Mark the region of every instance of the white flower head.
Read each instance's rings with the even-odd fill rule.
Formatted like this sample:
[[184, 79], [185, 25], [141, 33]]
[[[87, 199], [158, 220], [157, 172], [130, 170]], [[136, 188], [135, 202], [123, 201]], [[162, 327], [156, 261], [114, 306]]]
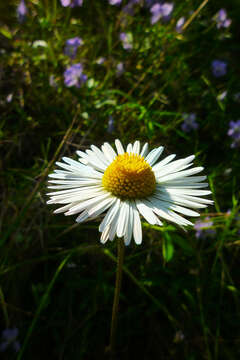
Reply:
[[124, 237], [125, 245], [128, 245], [133, 237], [137, 245], [142, 242], [142, 231], [140, 215], [149, 223], [153, 225], [164, 225], [160, 219], [168, 220], [181, 226], [194, 225], [181, 215], [193, 216], [200, 216], [195, 210], [203, 208], [214, 202], [201, 197], [212, 192], [208, 190], [198, 190], [209, 186], [205, 181], [206, 176], [192, 176], [202, 171], [204, 167], [194, 167], [189, 169], [193, 163], [194, 155], [178, 160], [172, 161], [176, 155], [170, 155], [157, 162], [164, 149], [161, 145], [149, 152], [147, 143], [140, 149], [140, 141], [128, 145], [125, 151], [120, 141], [115, 139], [116, 151], [109, 143], [104, 143], [100, 149], [91, 144], [91, 150], [77, 151], [78, 161], [63, 156], [62, 161], [56, 163], [62, 170], [58, 169], [49, 175], [50, 188], [55, 191], [48, 193], [51, 199], [47, 203], [64, 205], [53, 212], [58, 213], [64, 212], [66, 216], [78, 214], [76, 219], [78, 223], [93, 219], [104, 213], [106, 213], [99, 227], [101, 234], [101, 242], [105, 243], [108, 239], [112, 240], [116, 237]]

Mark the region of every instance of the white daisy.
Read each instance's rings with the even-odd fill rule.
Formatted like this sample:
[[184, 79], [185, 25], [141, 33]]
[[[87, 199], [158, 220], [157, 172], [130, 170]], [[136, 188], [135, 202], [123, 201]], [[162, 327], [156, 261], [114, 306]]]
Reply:
[[189, 169], [195, 156], [193, 155], [183, 159], [172, 161], [176, 155], [169, 155], [159, 162], [157, 162], [164, 149], [161, 145], [149, 152], [147, 143], [140, 149], [140, 141], [128, 145], [125, 151], [120, 141], [115, 139], [116, 151], [108, 143], [104, 143], [100, 149], [91, 144], [91, 150], [77, 151], [78, 161], [63, 156], [62, 161], [56, 163], [61, 169], [49, 175], [51, 185], [48, 187], [55, 190], [47, 194], [51, 197], [47, 204], [60, 204], [64, 205], [53, 212], [58, 213], [64, 212], [66, 216], [79, 214], [76, 220], [79, 223], [98, 217], [102, 213], [107, 212], [99, 227], [101, 234], [101, 242], [105, 243], [108, 239], [113, 240], [115, 236], [124, 238], [125, 246], [130, 243], [132, 235], [137, 245], [142, 242], [142, 229], [140, 219], [140, 215], [148, 222], [153, 225], [163, 225], [160, 218], [183, 226], [194, 224], [180, 215], [194, 216], [200, 216], [194, 209], [202, 209], [214, 202], [201, 197], [210, 194], [210, 190], [198, 190], [209, 186], [205, 181], [206, 176], [192, 176], [202, 171], [204, 167], [194, 167]]

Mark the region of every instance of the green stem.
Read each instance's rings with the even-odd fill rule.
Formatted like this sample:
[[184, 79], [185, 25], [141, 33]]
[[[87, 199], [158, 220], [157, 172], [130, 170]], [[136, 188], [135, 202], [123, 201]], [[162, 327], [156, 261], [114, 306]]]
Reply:
[[112, 312], [111, 329], [110, 336], [110, 340], [109, 351], [111, 356], [113, 356], [114, 352], [116, 335], [117, 324], [118, 314], [119, 300], [121, 287], [122, 275], [123, 266], [124, 252], [124, 244], [123, 239], [118, 239], [118, 256], [117, 260], [116, 279], [114, 297]]

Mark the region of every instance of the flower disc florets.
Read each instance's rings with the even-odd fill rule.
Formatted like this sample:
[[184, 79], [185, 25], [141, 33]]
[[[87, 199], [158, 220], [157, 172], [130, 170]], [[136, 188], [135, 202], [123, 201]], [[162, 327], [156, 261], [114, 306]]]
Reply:
[[108, 167], [105, 171], [102, 179], [102, 183], [105, 189], [110, 192], [117, 197], [121, 199], [141, 199], [146, 197], [154, 193], [156, 186], [156, 181], [155, 176], [150, 165], [146, 162], [142, 156], [135, 154], [125, 153], [121, 155], [118, 155], [112, 163]]

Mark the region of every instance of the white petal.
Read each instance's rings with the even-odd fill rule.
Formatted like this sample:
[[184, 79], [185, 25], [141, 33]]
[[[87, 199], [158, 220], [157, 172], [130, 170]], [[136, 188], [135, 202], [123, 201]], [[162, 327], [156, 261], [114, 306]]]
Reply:
[[[86, 209], [87, 213], [88, 213], [88, 217], [93, 218], [97, 217], [98, 216], [109, 208], [113, 203], [115, 199], [113, 198], [107, 198], [99, 203], [93, 207], [89, 208], [91, 209]], [[81, 221], [81, 214], [76, 220], [78, 222], [80, 222], [85, 221], [83, 220]]]
[[129, 154], [130, 154], [134, 151], [132, 149], [132, 145], [130, 142], [127, 146], [126, 152]]
[[201, 167], [196, 167], [188, 170], [182, 171], [172, 174], [161, 177], [161, 176], [157, 179], [158, 183], [166, 182], [166, 181], [179, 179], [185, 177], [185, 176], [189, 176], [197, 173], [202, 171], [205, 168]]
[[85, 209], [76, 219], [76, 222], [80, 223], [84, 222], [87, 218], [91, 218], [91, 219], [95, 218], [110, 207], [114, 199], [109, 198], [102, 201], [89, 209]]
[[113, 148], [111, 147], [109, 143], [104, 143], [101, 148], [102, 148], [102, 150], [107, 159], [111, 162], [112, 162], [117, 155]]
[[172, 195], [170, 197], [169, 193], [168, 195], [161, 194], [160, 196], [158, 193], [154, 195], [154, 196], [161, 200], [174, 203], [180, 205], [186, 206], [192, 208], [198, 209], [199, 208], [205, 208], [208, 206], [206, 205], [200, 204], [200, 203], [195, 201], [195, 199], [194, 197], [194, 201], [192, 201], [188, 199], [183, 198], [182, 196]]
[[107, 159], [101, 150], [97, 147], [93, 145], [91, 145], [91, 148], [99, 159], [107, 166], [109, 166], [110, 162], [109, 159]]
[[181, 179], [171, 180], [167, 181], [167, 185], [170, 184], [184, 185], [188, 185], [197, 183], [201, 181], [203, 181], [208, 177], [206, 176], [193, 176], [189, 177], [184, 177]]
[[122, 144], [119, 139], [116, 139], [115, 142], [115, 144], [118, 154], [121, 155], [125, 153], [124, 149], [122, 145]]
[[119, 219], [117, 229], [117, 236], [120, 238], [124, 236], [125, 232], [126, 224], [129, 212], [129, 205], [125, 202], [123, 202], [122, 205], [119, 216]]
[[106, 227], [111, 224], [112, 221], [118, 210], [120, 203], [120, 199], [117, 199], [116, 197], [115, 201], [111, 207], [106, 214], [99, 227], [99, 231], [102, 232], [104, 231], [105, 227]]
[[145, 143], [140, 154], [140, 156], [144, 157], [145, 158], [147, 156], [148, 152], [148, 143]]
[[78, 213], [85, 209], [89, 209], [89, 208], [94, 206], [101, 202], [107, 198], [109, 198], [112, 196], [108, 193], [103, 193], [102, 195], [95, 197], [89, 200], [84, 201], [78, 204], [69, 210], [65, 215], [73, 215]]
[[133, 232], [133, 207], [131, 202], [129, 202], [129, 217], [128, 219], [125, 233], [124, 238], [125, 245], [128, 246], [130, 244]]
[[158, 222], [158, 218], [157, 217], [149, 206], [147, 206], [147, 203], [143, 200], [136, 200], [136, 204], [137, 208], [140, 213], [146, 220], [146, 221], [152, 225], [154, 225]]
[[145, 159], [149, 164], [151, 166], [156, 162], [163, 151], [164, 148], [161, 146], [157, 148], [152, 150], [147, 156]]
[[63, 195], [52, 197], [50, 201], [48, 202], [49, 204], [51, 200], [52, 202], [53, 203], [66, 204], [72, 202], [77, 202], [79, 203], [85, 200], [92, 198], [94, 198], [99, 195], [102, 194], [102, 189], [98, 189], [97, 191], [87, 191], [82, 192], [77, 195], [70, 196], [68, 195]]
[[76, 194], [76, 195], [81, 192], [91, 190], [102, 189], [102, 186], [96, 185], [95, 186], [91, 186], [78, 189], [78, 188], [69, 189], [65, 190], [51, 192], [46, 194], [47, 195], [65, 195], [71, 195]]
[[162, 166], [167, 164], [171, 162], [176, 156], [176, 154], [171, 154], [173, 155], [170, 155], [165, 158], [161, 161], [157, 163], [154, 167], [154, 171], [158, 171]]
[[56, 214], [64, 212], [67, 210], [69, 210], [73, 205], [73, 203], [69, 203], [71, 204], [66, 205], [55, 210], [54, 213]]
[[158, 189], [164, 193], [166, 192], [172, 194], [181, 195], [190, 195], [199, 196], [208, 195], [212, 193], [210, 190], [205, 190], [191, 189], [177, 188], [179, 187], [173, 188], [169, 188], [166, 186], [162, 186], [162, 190]]
[[153, 171], [160, 171], [164, 173], [166, 173], [174, 171], [181, 169], [181, 167], [190, 163], [194, 160], [195, 156], [193, 155], [186, 158], [174, 161], [165, 165], [160, 165], [162, 164], [158, 163], [152, 167]]
[[164, 201], [161, 201], [157, 199], [151, 198], [151, 200], [150, 200], [154, 207], [153, 211], [161, 217], [172, 222], [174, 222], [180, 225], [193, 225], [191, 222], [180, 216], [175, 213], [167, 208], [167, 206]]
[[122, 205], [121, 201], [119, 205], [119, 206], [110, 226], [111, 226], [109, 233], [109, 238], [111, 242], [114, 238], [115, 237], [118, 223], [120, 210]]
[[83, 180], [82, 181], [81, 178], [74, 180], [63, 180], [65, 179], [59, 180], [48, 180], [49, 183], [51, 183], [63, 185], [72, 185], [76, 187], [80, 187], [90, 185], [100, 185], [101, 183], [101, 181], [97, 180], [92, 180], [94, 179], [89, 180], [85, 179]]
[[194, 211], [189, 209], [175, 204], [169, 203], [168, 205], [169, 209], [173, 210], [184, 215], [190, 216], [192, 217], [196, 217], [200, 216], [200, 214]]
[[105, 227], [104, 231], [102, 233], [100, 240], [101, 243], [104, 244], [106, 243], [109, 237], [110, 225], [106, 226], [108, 227]]
[[135, 143], [133, 145], [133, 153], [139, 155], [140, 147], [140, 142], [139, 141], [135, 141]]
[[142, 242], [142, 228], [139, 213], [135, 205], [134, 204], [133, 211], [133, 236], [136, 244], [141, 244]]

